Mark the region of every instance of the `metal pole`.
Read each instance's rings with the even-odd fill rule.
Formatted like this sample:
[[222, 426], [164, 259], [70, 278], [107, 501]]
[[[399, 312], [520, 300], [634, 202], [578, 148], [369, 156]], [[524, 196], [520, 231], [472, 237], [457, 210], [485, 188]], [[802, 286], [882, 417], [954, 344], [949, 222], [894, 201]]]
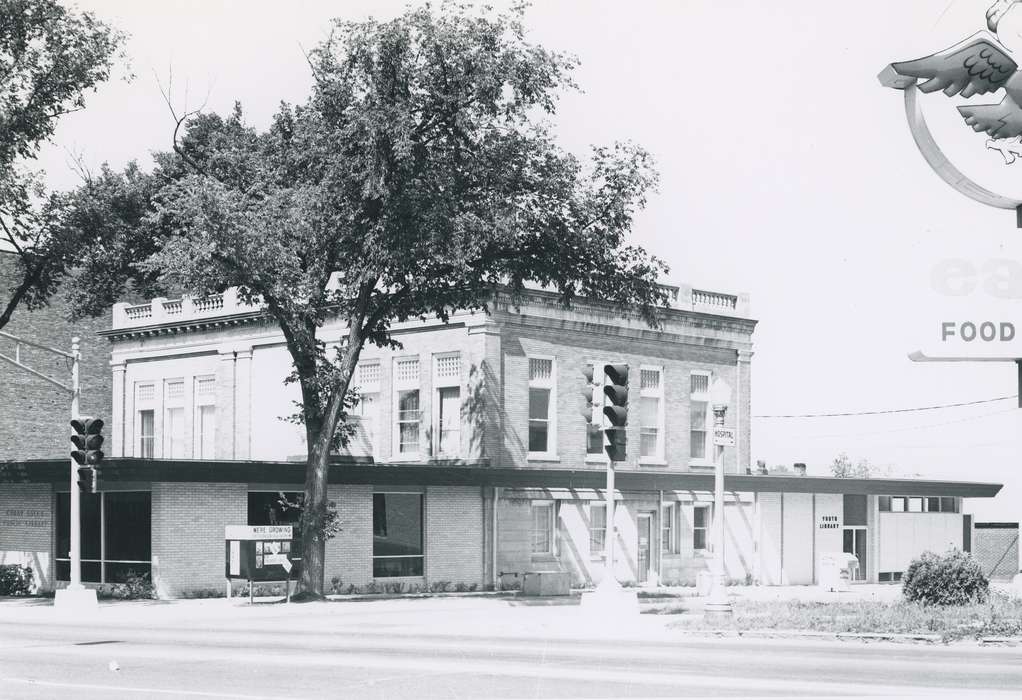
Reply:
[[[70, 463], [70, 589], [79, 590], [83, 588], [81, 581], [81, 558], [80, 493], [76, 463], [72, 457]], [[79, 345], [80, 341], [79, 337], [72, 337], [72, 375], [71, 420], [77, 420], [80, 416], [80, 408], [79, 404], [80, 394], [79, 364], [80, 358]]]
[[617, 583], [614, 565], [615, 515], [615, 472], [614, 461], [608, 456], [607, 463], [606, 486], [606, 516], [607, 520], [605, 532], [605, 581]]
[[[715, 454], [714, 509], [711, 531], [713, 554], [712, 585], [709, 598], [705, 606], [706, 616], [728, 616], [733, 613], [726, 589], [727, 584], [724, 557], [725, 540], [724, 517], [725, 508], [724, 495], [724, 446], [714, 444]], [[715, 431], [724, 428], [727, 405], [713, 405]]]

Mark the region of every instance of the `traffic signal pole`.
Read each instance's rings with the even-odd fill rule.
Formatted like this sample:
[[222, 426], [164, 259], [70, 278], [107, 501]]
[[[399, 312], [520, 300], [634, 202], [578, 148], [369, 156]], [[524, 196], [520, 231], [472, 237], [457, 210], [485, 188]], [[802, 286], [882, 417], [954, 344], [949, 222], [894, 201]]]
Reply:
[[[55, 348], [40, 344], [0, 331], [0, 337], [13, 341], [15, 345], [15, 358], [0, 353], [0, 359], [67, 392], [71, 398], [71, 420], [79, 420], [80, 392], [79, 364], [80, 360], [80, 337], [72, 337], [70, 353]], [[80, 531], [80, 496], [76, 463], [72, 456], [69, 460], [70, 466], [70, 585], [65, 589], [57, 590], [55, 598], [55, 606], [59, 608], [96, 608], [95, 591], [84, 588], [81, 582]], [[71, 382], [70, 386], [24, 364], [21, 360], [20, 345], [33, 347], [71, 360]]]
[[[78, 475], [76, 462], [72, 456], [69, 460], [70, 466], [70, 582], [68, 588], [76, 592], [83, 590], [81, 579], [81, 560], [80, 489], [78, 483]], [[71, 420], [76, 422], [80, 417], [80, 378], [79, 371], [80, 349], [80, 341], [79, 337], [72, 337], [71, 398]]]

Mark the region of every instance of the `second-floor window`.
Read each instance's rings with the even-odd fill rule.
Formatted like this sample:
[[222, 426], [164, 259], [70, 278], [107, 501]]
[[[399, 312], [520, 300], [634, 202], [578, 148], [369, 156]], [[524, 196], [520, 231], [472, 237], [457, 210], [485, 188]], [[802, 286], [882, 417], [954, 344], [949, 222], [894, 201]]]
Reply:
[[136, 385], [135, 396], [136, 413], [135, 426], [135, 434], [136, 456], [143, 458], [153, 458], [155, 454], [155, 385], [151, 383], [141, 383]]
[[544, 456], [555, 453], [555, 379], [553, 358], [529, 357], [528, 428], [528, 450], [531, 455]]
[[421, 416], [419, 387], [419, 358], [401, 358], [396, 361], [395, 370], [395, 378], [397, 433], [397, 451], [399, 455], [418, 455], [420, 451]]
[[358, 449], [368, 455], [379, 456], [378, 444], [379, 398], [381, 375], [381, 365], [377, 359], [358, 363], [353, 383], [357, 387], [360, 394], [359, 402], [354, 408], [352, 414], [357, 419], [359, 426], [359, 433], [354, 439], [359, 442]]
[[214, 458], [215, 434], [215, 378], [211, 376], [195, 377], [194, 384], [194, 429], [193, 452], [194, 457], [198, 459], [210, 459]]
[[164, 385], [165, 392], [164, 405], [163, 456], [167, 458], [183, 458], [185, 441], [184, 418], [184, 380], [167, 380]]
[[706, 461], [710, 459], [708, 445], [709, 430], [711, 418], [709, 407], [709, 396], [710, 374], [706, 372], [693, 372], [690, 376], [690, 458], [694, 461]]
[[457, 352], [434, 356], [434, 371], [433, 384], [436, 395], [434, 453], [438, 456], [458, 456], [461, 451], [461, 402], [460, 389], [461, 369], [460, 356]]
[[640, 457], [649, 459], [662, 460], [664, 455], [663, 448], [663, 428], [664, 424], [663, 409], [663, 391], [662, 370], [658, 367], [645, 367], [640, 370], [640, 387], [641, 391], [640, 406]]

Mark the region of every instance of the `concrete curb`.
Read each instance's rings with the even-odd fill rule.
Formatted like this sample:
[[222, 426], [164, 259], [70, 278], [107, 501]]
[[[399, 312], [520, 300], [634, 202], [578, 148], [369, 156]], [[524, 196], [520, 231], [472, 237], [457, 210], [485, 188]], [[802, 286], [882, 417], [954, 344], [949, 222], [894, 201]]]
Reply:
[[707, 630], [674, 628], [674, 631], [701, 636], [760, 639], [800, 639], [844, 641], [905, 643], [926, 644], [960, 644], [974, 641], [981, 646], [992, 646], [1015, 647], [1022, 646], [1022, 637], [983, 637], [976, 639], [967, 638], [944, 641], [943, 637], [939, 634], [829, 632], [798, 630], [765, 629], [759, 630], [737, 630], [727, 629]]

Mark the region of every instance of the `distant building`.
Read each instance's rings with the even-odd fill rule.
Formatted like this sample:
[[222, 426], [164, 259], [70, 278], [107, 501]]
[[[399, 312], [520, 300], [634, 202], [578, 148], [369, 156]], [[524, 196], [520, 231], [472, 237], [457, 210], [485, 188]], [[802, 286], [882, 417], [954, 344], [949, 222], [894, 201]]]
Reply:
[[[396, 325], [397, 350], [365, 348], [353, 382], [361, 393], [353, 442], [331, 465], [329, 497], [337, 502], [343, 531], [327, 544], [326, 577], [361, 587], [394, 583], [426, 587], [442, 581], [487, 587], [517, 584], [528, 571], [563, 571], [578, 585], [596, 583], [605, 575], [604, 548], [607, 536], [617, 536], [616, 577], [638, 583], [691, 583], [708, 566], [714, 460], [719, 448], [727, 472], [726, 565], [730, 578], [772, 584], [817, 582], [820, 553], [846, 550], [860, 556], [862, 581], [895, 580], [921, 550], [964, 544], [961, 497], [994, 496], [999, 484], [847, 479], [749, 474], [752, 335], [756, 325], [742, 296], [676, 287], [660, 331], [586, 299], [565, 310], [553, 294], [530, 290], [516, 309], [498, 294], [489, 314], [456, 314], [447, 325], [433, 320]], [[112, 398], [109, 458], [100, 475], [101, 493], [84, 497], [83, 580], [113, 582], [130, 571], [151, 573], [162, 596], [222, 585], [225, 572], [224, 527], [287, 523], [293, 514], [277, 507], [278, 493], [294, 496], [303, 488], [305, 447], [303, 429], [282, 419], [293, 413], [298, 387], [283, 384], [291, 363], [278, 328], [260, 309], [241, 305], [230, 291], [220, 295], [116, 305], [109, 331]], [[0, 465], [0, 493], [0, 512], [31, 508], [48, 541], [15, 517], [0, 532], [0, 551], [40, 562], [44, 586], [68, 577], [67, 481], [60, 463], [43, 461], [18, 468]], [[582, 416], [583, 369], [621, 362], [630, 368], [628, 459], [617, 468], [615, 523], [606, 522], [605, 462], [600, 433], [590, 433]], [[714, 446], [709, 390], [716, 377], [732, 387], [725, 426], [735, 431], [735, 446]], [[321, 338], [336, 343], [344, 329], [337, 323], [323, 327]]]

